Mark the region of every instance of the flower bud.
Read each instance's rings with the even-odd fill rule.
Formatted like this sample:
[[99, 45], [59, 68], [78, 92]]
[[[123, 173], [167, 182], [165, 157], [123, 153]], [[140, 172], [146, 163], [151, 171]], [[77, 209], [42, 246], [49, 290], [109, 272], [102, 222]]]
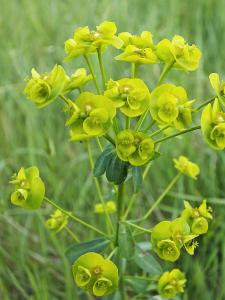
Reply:
[[66, 215], [61, 211], [57, 209], [53, 214], [51, 214], [50, 218], [46, 220], [45, 224], [47, 228], [56, 232], [58, 232], [60, 231], [67, 225], [68, 221], [68, 216]]
[[103, 204], [101, 203], [99, 203], [95, 205], [95, 213], [102, 214], [106, 212], [109, 213], [115, 213], [116, 211], [116, 206], [114, 202], [115, 201], [107, 201], [103, 207]]
[[173, 160], [175, 164], [175, 168], [181, 172], [181, 173], [194, 179], [197, 179], [197, 175], [200, 173], [200, 169], [199, 169], [198, 165], [190, 161], [187, 157], [183, 156], [181, 156], [177, 159], [175, 159]]

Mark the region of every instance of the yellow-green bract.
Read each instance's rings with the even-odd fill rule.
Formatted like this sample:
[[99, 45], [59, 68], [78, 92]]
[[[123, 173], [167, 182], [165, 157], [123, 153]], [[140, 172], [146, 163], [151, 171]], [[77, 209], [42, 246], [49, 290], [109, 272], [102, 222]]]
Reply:
[[192, 123], [192, 105], [194, 101], [188, 101], [187, 93], [184, 88], [180, 86], [176, 86], [172, 84], [162, 84], [155, 89], [151, 94], [150, 99], [150, 111], [153, 118], [155, 120], [162, 125], [169, 125], [179, 130], [182, 130]]
[[115, 213], [117, 209], [114, 201], [107, 201], [104, 205], [101, 203], [97, 203], [95, 206], [95, 213], [99, 214], [103, 214], [104, 212], [111, 213]]
[[24, 90], [24, 92], [28, 97], [28, 98], [36, 104], [39, 108], [47, 106], [57, 98], [63, 90], [66, 83], [68, 79], [64, 70], [62, 66], [58, 65], [56, 65], [51, 72], [42, 74], [41, 75], [34, 69], [32, 69], [32, 77], [28, 82]]
[[173, 159], [175, 167], [178, 170], [183, 174], [190, 177], [194, 179], [196, 179], [198, 174], [200, 173], [200, 169], [197, 164], [196, 164], [192, 162], [186, 157], [182, 155], [183, 156], [179, 156], [178, 159]]
[[158, 284], [158, 290], [160, 295], [165, 298], [171, 298], [175, 296], [175, 295], [179, 293], [183, 293], [185, 288], [186, 280], [184, 273], [183, 273], [178, 269], [174, 269], [169, 272], [168, 271], [163, 273], [159, 279]]
[[71, 140], [74, 141], [87, 139], [92, 137], [101, 136], [105, 134], [111, 125], [111, 122], [114, 117], [116, 113], [116, 108], [113, 102], [105, 96], [95, 95], [89, 92], [84, 92], [74, 101], [69, 101], [69, 106], [68, 111], [70, 116], [66, 124], [70, 126], [70, 130]]
[[189, 71], [193, 71], [197, 69], [199, 64], [200, 59], [202, 55], [200, 50], [194, 45], [188, 45], [182, 36], [176, 35], [175, 35], [171, 41], [167, 39], [164, 39], [158, 43], [156, 47], [156, 51], [157, 55], [161, 61], [167, 64], [173, 64], [173, 67], [180, 70]]
[[225, 113], [221, 110], [218, 99], [215, 99], [213, 105], [209, 104], [205, 107], [202, 113], [201, 120], [201, 129], [206, 142], [214, 149], [217, 150], [223, 150], [225, 147]]
[[197, 207], [193, 208], [187, 201], [184, 202], [185, 206], [185, 208], [182, 213], [182, 217], [187, 221], [190, 227], [193, 234], [202, 235], [200, 234], [205, 234], [208, 230], [208, 219], [210, 220], [213, 218], [212, 213], [212, 209], [209, 207], [207, 207], [206, 200], [205, 199], [197, 209]]
[[105, 296], [113, 292], [117, 289], [118, 285], [118, 270], [115, 264], [111, 261], [103, 258], [99, 253], [90, 252], [83, 255], [76, 260], [72, 266], [72, 270], [75, 282], [77, 286], [88, 291], [91, 294], [97, 297]]
[[119, 55], [115, 57], [116, 60], [120, 60], [124, 61], [131, 62], [138, 64], [154, 64], [159, 62], [155, 52], [155, 48], [153, 44], [152, 36], [151, 32], [145, 31], [138, 35], [133, 35], [127, 32], [123, 32], [119, 34], [119, 38], [124, 42], [123, 52]]
[[39, 171], [37, 167], [33, 166], [34, 167], [26, 168], [28, 169], [21, 168], [18, 173], [19, 174], [14, 175], [12, 180], [9, 182], [15, 185], [15, 190], [16, 191], [11, 194], [11, 200], [12, 204], [19, 206], [26, 209], [36, 209], [40, 207], [44, 198], [45, 192], [45, 186], [42, 180], [39, 175]]
[[107, 85], [107, 88], [105, 92], [105, 96], [109, 98], [115, 103], [116, 107], [120, 108], [122, 113], [129, 117], [136, 117], [142, 115], [145, 111], [149, 109], [149, 105], [150, 93], [148, 88], [145, 84], [141, 79], [134, 79], [124, 78], [117, 81], [110, 80]]
[[146, 163], [153, 157], [154, 153], [154, 141], [147, 135], [141, 132], [137, 132], [130, 130], [125, 130], [118, 133], [116, 140], [116, 148], [117, 154], [120, 159], [124, 161], [128, 161], [131, 165], [136, 166], [140, 166], [145, 164]]
[[55, 210], [53, 214], [51, 214], [50, 218], [48, 218], [45, 222], [45, 224], [47, 228], [56, 232], [62, 231], [61, 230], [67, 225], [68, 221], [68, 216], [66, 215], [58, 209], [56, 210]]
[[98, 26], [97, 26], [96, 30], [90, 30], [88, 26], [78, 28], [75, 32], [73, 38], [66, 41], [65, 44], [65, 51], [67, 55], [66, 60], [70, 60], [77, 57], [81, 55], [87, 55], [96, 52], [98, 49], [103, 50], [109, 45], [110, 45], [116, 48], [121, 48], [123, 44], [122, 40], [116, 36], [117, 29], [115, 24], [116, 23], [112, 22], [105, 21]]

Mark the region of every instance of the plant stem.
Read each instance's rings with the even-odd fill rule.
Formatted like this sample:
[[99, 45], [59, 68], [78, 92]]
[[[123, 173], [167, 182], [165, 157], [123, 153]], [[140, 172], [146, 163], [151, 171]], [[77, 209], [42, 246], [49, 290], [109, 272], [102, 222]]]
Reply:
[[133, 78], [133, 79], [138, 77], [138, 66], [140, 66], [136, 63], [132, 63], [131, 68], [132, 66], [131, 74], [131, 78]]
[[[101, 203], [103, 207], [106, 221], [106, 224], [108, 224], [110, 228], [111, 231], [114, 232], [114, 228], [110, 217], [109, 214], [106, 209], [105, 202], [103, 198], [103, 197], [100, 186], [98, 179], [99, 178], [94, 177], [94, 180], [98, 196]], [[92, 172], [93, 172], [94, 166], [93, 157], [90, 144], [91, 143], [87, 142], [87, 148], [89, 160]]]
[[84, 57], [91, 73], [93, 78], [93, 80], [95, 84], [96, 90], [98, 94], [101, 94], [101, 91], [96, 77], [95, 72], [92, 65], [89, 55], [84, 55]]
[[59, 96], [68, 106], [70, 104], [68, 99], [63, 95], [60, 94]]
[[87, 223], [81, 219], [75, 216], [71, 213], [65, 210], [55, 203], [46, 197], [44, 197], [44, 200], [48, 202], [51, 205], [57, 209], [58, 209], [73, 220], [74, 221], [81, 224], [82, 225], [90, 229], [91, 229], [96, 232], [103, 236], [107, 237], [108, 239], [108, 235], [99, 229], [88, 223]]
[[150, 128], [151, 130], [152, 126], [157, 122], [154, 120], [153, 119], [150, 123], [143, 131], [145, 134]]
[[170, 125], [167, 125], [154, 132], [149, 136], [152, 137], [153, 137], [157, 135], [163, 131], [170, 127]]
[[214, 97], [205, 101], [194, 109], [193, 112], [197, 112], [202, 108], [208, 104], [212, 102], [213, 102], [216, 97]]
[[108, 260], [110, 260], [114, 255], [117, 251], [118, 249], [118, 247], [115, 247], [110, 253], [107, 257]]
[[160, 203], [172, 188], [176, 183], [181, 176], [181, 173], [178, 173], [173, 179], [162, 193], [158, 198], [153, 204], [151, 207], [143, 217], [137, 220], [138, 221], [143, 221], [147, 219], [152, 213], [155, 209]]
[[149, 111], [150, 110], [146, 110], [140, 117], [135, 126], [134, 130], [137, 131], [140, 129]]
[[103, 146], [102, 145], [99, 137], [96, 138], [97, 142], [97, 143], [101, 152], [103, 152]]
[[103, 61], [102, 54], [102, 50], [100, 45], [100, 49], [99, 47], [97, 52], [98, 54], [98, 58], [101, 74], [102, 78], [103, 90], [105, 90], [106, 84], [106, 78], [104, 66]]
[[158, 87], [162, 82], [172, 67], [174, 65], [175, 61], [170, 62], [172, 63], [166, 64], [165, 64], [161, 74], [159, 80], [157, 84]]
[[115, 142], [113, 138], [108, 134], [105, 134], [103, 137], [109, 141], [109, 142], [115, 146]]
[[202, 127], [199, 125], [194, 127], [193, 127], [182, 131], [172, 135], [168, 136], [165, 137], [155, 141], [155, 144], [160, 143], [168, 139], [171, 139], [172, 138], [186, 133], [189, 132], [200, 129]]
[[127, 116], [126, 119], [126, 129], [130, 129], [131, 122], [131, 118]]
[[64, 227], [65, 229], [74, 240], [78, 243], [80, 243], [80, 241], [78, 237], [71, 231], [73, 230], [69, 230], [71, 229], [67, 226]]
[[[115, 240], [115, 247], [119, 247], [119, 229], [122, 215], [123, 211], [124, 190], [124, 183], [123, 183], [118, 186], [117, 205], [117, 224]], [[126, 300], [126, 293], [125, 288], [124, 275], [125, 269], [123, 265], [123, 259], [120, 255], [120, 253], [118, 250], [118, 258], [119, 262], [118, 263], [119, 267], [120, 279], [120, 289], [122, 300]]]
[[124, 221], [123, 223], [128, 224], [130, 226], [135, 228], [144, 232], [151, 233], [151, 230], [143, 228], [144, 227], [139, 226], [128, 221]]
[[115, 242], [115, 246], [118, 246], [119, 230], [120, 223], [123, 210], [124, 187], [124, 183], [123, 183], [118, 186], [117, 204], [117, 224], [116, 233]]

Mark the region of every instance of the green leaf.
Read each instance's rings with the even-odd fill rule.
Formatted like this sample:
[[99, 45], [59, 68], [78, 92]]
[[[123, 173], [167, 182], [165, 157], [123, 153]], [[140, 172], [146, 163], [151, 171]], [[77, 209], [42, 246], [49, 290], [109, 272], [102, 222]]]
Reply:
[[139, 247], [136, 247], [135, 251], [135, 255], [134, 260], [137, 265], [145, 272], [149, 273], [149, 275], [154, 276], [159, 276], [163, 272], [162, 268], [160, 264], [151, 254], [143, 252]]
[[118, 241], [119, 243], [119, 247], [120, 255], [125, 258], [129, 260], [130, 258], [131, 260], [135, 253], [135, 243], [134, 239], [132, 235], [131, 229], [127, 226], [123, 224], [120, 224], [119, 229], [119, 237]]
[[110, 144], [100, 155], [97, 159], [95, 163], [93, 172], [95, 177], [96, 177], [100, 176], [104, 174], [109, 161], [110, 160], [112, 155], [115, 150], [114, 149]]
[[150, 283], [150, 281], [144, 278], [137, 278], [129, 276], [130, 277], [125, 277], [125, 282], [131, 286], [134, 292], [139, 293], [144, 293], [147, 289]]
[[140, 189], [141, 185], [143, 181], [143, 174], [142, 176], [143, 171], [142, 167], [138, 167], [134, 166], [132, 168], [132, 176], [134, 188], [134, 193], [137, 193]]
[[71, 263], [73, 262], [82, 255], [88, 252], [99, 252], [106, 248], [106, 246], [108, 246], [110, 242], [110, 241], [104, 238], [97, 238], [97, 239], [82, 243], [73, 245], [67, 249], [65, 254]]
[[125, 180], [127, 176], [129, 164], [119, 159], [116, 153], [116, 151], [110, 158], [110, 159], [106, 168], [106, 176], [108, 180], [108, 181], [113, 182], [117, 185], [118, 185], [125, 181]]
[[150, 160], [151, 161], [152, 161], [160, 157], [161, 155], [161, 153], [156, 151], [155, 151], [153, 155]]

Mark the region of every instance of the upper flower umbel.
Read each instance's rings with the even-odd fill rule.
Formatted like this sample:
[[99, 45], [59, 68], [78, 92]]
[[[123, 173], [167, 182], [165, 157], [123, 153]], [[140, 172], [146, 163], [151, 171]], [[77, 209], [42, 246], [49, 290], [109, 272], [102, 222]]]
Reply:
[[106, 46], [110, 45], [118, 49], [122, 47], [123, 42], [120, 38], [116, 36], [117, 28], [114, 22], [105, 21], [95, 28], [97, 30], [90, 30], [88, 26], [78, 28], [75, 32], [73, 37], [65, 42], [65, 51], [67, 55], [65, 59], [68, 60], [75, 58], [81, 55], [88, 55], [89, 53], [93, 53], [99, 50], [104, 50]]

